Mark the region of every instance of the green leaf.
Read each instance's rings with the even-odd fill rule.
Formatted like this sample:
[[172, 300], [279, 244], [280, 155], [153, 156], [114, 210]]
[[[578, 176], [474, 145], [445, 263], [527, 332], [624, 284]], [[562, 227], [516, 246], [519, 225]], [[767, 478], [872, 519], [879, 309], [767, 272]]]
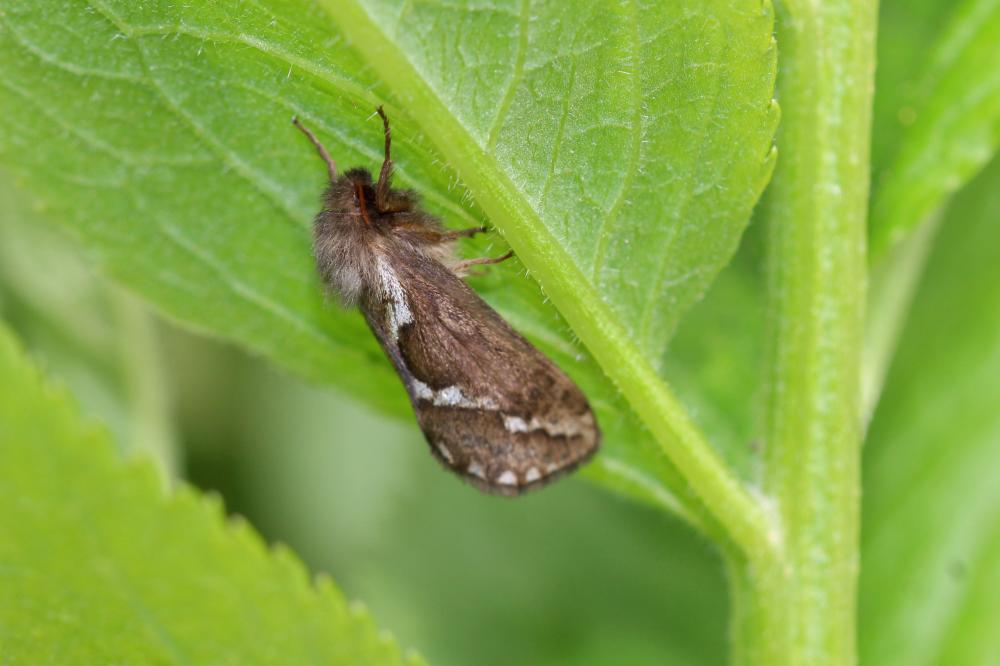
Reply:
[[[580, 382], [597, 409], [607, 443], [589, 475], [701, 522], [693, 496], [600, 370], [522, 269], [527, 268], [592, 351], [640, 359], [655, 369], [679, 318], [729, 261], [774, 160], [770, 147], [777, 116], [771, 100], [775, 65], [770, 7], [755, 0], [720, 0], [692, 5], [592, 2], [584, 11], [563, 3], [460, 6], [340, 2], [329, 14], [291, 2], [227, 3], [31, 2], [8, 2], [0, 19], [0, 162], [35, 206], [76, 234], [102, 267], [172, 316], [209, 333], [231, 339], [310, 379], [338, 384], [372, 404], [403, 415], [406, 397], [360, 318], [325, 302], [311, 266], [309, 228], [325, 172], [309, 145], [287, 124], [295, 113], [316, 130], [341, 165], [378, 166], [381, 130], [369, 113], [384, 100], [393, 120], [399, 183], [421, 191], [429, 208], [456, 227], [477, 225], [487, 216], [521, 257], [474, 284], [487, 299]], [[499, 253], [487, 241], [465, 247], [468, 254]]]
[[398, 664], [404, 661], [395, 645], [379, 633], [363, 610], [352, 609], [327, 578], [312, 585], [302, 564], [286, 549], [270, 550], [243, 521], [226, 521], [219, 504], [183, 487], [166, 497], [151, 466], [117, 461], [105, 434], [83, 423], [64, 393], [47, 385], [23, 355], [6, 329], [0, 327], [0, 376], [4, 385], [0, 411], [0, 570], [4, 573], [0, 605], [0, 642], [7, 663], [74, 663], [352, 664]]
[[987, 162], [1000, 144], [1000, 50], [995, 46], [1000, 29], [1000, 0], [965, 0], [953, 6], [948, 3], [888, 2], [882, 12], [888, 35], [880, 44], [880, 58], [886, 56], [885, 70], [880, 59], [875, 128], [879, 141], [875, 144], [876, 176], [870, 227], [871, 254], [876, 260], [924, 221]]
[[931, 259], [871, 430], [865, 458], [863, 547], [860, 618], [862, 663], [883, 665], [992, 664], [1000, 650], [994, 619], [1000, 615], [1000, 492], [995, 465], [1000, 456], [1000, 418], [996, 407], [1000, 388], [1000, 236], [995, 213], [1000, 207], [1000, 162], [996, 161], [952, 203]]

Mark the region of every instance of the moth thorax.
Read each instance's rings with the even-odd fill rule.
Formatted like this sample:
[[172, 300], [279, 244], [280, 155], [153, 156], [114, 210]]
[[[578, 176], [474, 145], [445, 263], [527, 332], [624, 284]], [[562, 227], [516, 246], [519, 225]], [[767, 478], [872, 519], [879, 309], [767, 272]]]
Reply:
[[338, 296], [345, 305], [354, 305], [361, 299], [366, 288], [370, 288], [372, 281], [377, 279], [378, 272], [375, 263], [375, 257], [370, 246], [370, 239], [360, 230], [350, 223], [345, 224], [343, 219], [329, 219], [317, 223], [314, 230], [315, 241], [314, 250], [317, 268], [324, 281]]

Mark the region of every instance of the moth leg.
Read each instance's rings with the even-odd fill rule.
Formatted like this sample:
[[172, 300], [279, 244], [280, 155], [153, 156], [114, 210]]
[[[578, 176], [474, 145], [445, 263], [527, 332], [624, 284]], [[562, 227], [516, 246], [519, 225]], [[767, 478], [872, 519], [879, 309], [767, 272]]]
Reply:
[[300, 122], [297, 117], [293, 117], [292, 123], [305, 134], [317, 150], [319, 154], [326, 164], [331, 183], [337, 180], [337, 170], [335, 162], [326, 149], [313, 133]]
[[466, 237], [471, 237], [479, 233], [487, 232], [487, 227], [477, 227], [458, 230], [443, 231], [438, 231], [426, 228], [423, 224], [413, 223], [403, 223], [394, 225], [393, 229], [398, 232], [417, 236], [423, 241], [429, 244], [437, 244], [449, 242]]
[[[389, 121], [381, 104], [377, 109], [378, 115], [382, 118], [384, 131], [384, 157], [376, 187], [376, 208], [379, 213], [398, 212], [394, 210], [393, 203], [399, 203], [390, 201], [392, 163], [390, 155], [391, 137]], [[406, 210], [405, 207], [398, 210]], [[410, 202], [405, 202], [408, 206]]]
[[498, 264], [511, 258], [514, 254], [513, 249], [505, 254], [495, 258], [485, 257], [461, 261], [452, 266], [451, 270], [458, 275], [465, 275], [468, 268], [479, 265], [487, 265]]
[[479, 233], [484, 233], [488, 231], [487, 227], [483, 226], [458, 230], [448, 231], [440, 234], [440, 242], [445, 242], [455, 240], [461, 238], [470, 238]]

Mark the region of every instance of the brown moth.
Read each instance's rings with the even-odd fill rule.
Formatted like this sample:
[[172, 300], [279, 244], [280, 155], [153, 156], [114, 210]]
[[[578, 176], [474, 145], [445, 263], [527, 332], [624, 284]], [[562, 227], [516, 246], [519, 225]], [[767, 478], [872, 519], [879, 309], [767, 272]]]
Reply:
[[483, 491], [512, 496], [541, 486], [585, 462], [596, 451], [601, 434], [584, 394], [563, 372], [504, 321], [460, 279], [471, 266], [497, 263], [512, 256], [456, 261], [452, 252], [455, 240], [485, 231], [484, 227], [447, 232], [437, 219], [420, 210], [415, 192], [391, 188], [390, 126], [382, 107], [377, 108], [384, 127], [384, 160], [376, 183], [367, 169], [355, 168], [338, 177], [335, 163], [318, 139], [295, 118], [292, 122], [307, 136], [327, 164], [330, 181], [323, 198], [324, 207], [314, 220], [314, 254], [320, 276], [345, 305], [357, 305], [403, 382], [434, 457]]

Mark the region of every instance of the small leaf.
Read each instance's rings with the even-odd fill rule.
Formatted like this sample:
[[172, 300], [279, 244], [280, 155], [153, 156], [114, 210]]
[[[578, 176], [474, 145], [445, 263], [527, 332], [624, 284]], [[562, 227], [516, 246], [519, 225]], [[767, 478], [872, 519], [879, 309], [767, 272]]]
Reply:
[[[360, 317], [325, 301], [311, 263], [309, 226], [326, 173], [314, 152], [288, 122], [296, 114], [318, 133], [341, 165], [376, 168], [381, 157], [381, 127], [369, 117], [376, 103], [386, 101], [394, 123], [394, 155], [401, 185], [417, 188], [430, 209], [455, 227], [480, 225], [485, 218], [450, 168], [465, 178], [476, 198], [495, 196], [495, 183], [505, 183], [523, 217], [491, 216], [490, 221], [516, 245], [543, 238], [554, 255], [524, 254], [526, 267], [543, 282], [572, 284], [627, 328], [630, 343], [656, 366], [679, 319], [730, 259], [774, 160], [770, 147], [777, 116], [771, 101], [775, 66], [770, 5], [756, 0], [719, 0], [683, 7], [669, 4], [594, 2], [585, 12], [564, 3], [499, 3], [486, 7], [339, 3], [332, 15], [282, 0], [254, 3], [8, 2], [0, 19], [0, 164], [14, 175], [30, 202], [74, 233], [103, 268], [172, 316], [209, 333], [236, 341], [308, 379], [338, 384], [370, 403], [400, 415], [407, 412], [405, 394]], [[678, 511], [697, 522], [698, 503], [614, 389], [516, 261], [475, 282], [478, 291], [584, 386], [598, 413], [607, 444], [587, 473], [614, 487]], [[434, 108], [406, 99], [409, 74], [379, 82], [380, 54], [399, 53], [436, 97]], [[346, 16], [360, 12], [381, 29], [370, 42]], [[496, 235], [465, 252], [500, 253]], [[475, 158], [448, 149], [456, 145], [473, 147]], [[610, 322], [588, 320], [584, 324], [596, 330]]]
[[63, 392], [47, 386], [4, 328], [0, 327], [0, 512], [0, 571], [4, 572], [0, 606], [0, 640], [7, 663], [27, 663], [398, 664], [405, 662], [396, 646], [376, 629], [364, 611], [352, 610], [328, 578], [313, 586], [303, 565], [286, 549], [269, 551], [258, 535], [240, 521], [227, 523], [219, 505], [184, 487], [166, 497], [151, 466], [144, 464], [127, 465], [115, 459], [105, 435], [84, 424]]
[[1000, 647], [994, 619], [1000, 615], [1000, 489], [995, 464], [1000, 457], [1000, 412], [996, 409], [1000, 388], [1000, 233], [994, 212], [1000, 208], [1000, 162], [996, 162], [953, 201], [931, 260], [872, 427], [865, 453], [863, 549], [861, 572], [860, 618], [862, 663], [884, 665], [979, 664], [994, 663]]
[[[876, 124], [876, 176], [870, 225], [871, 255], [876, 259], [926, 219], [951, 195], [988, 162], [1000, 143], [1000, 51], [995, 43], [1000, 32], [1000, 0], [965, 0], [953, 8], [947, 3], [908, 3], [888, 3], [888, 25], [892, 31], [897, 14], [911, 14], [928, 20], [905, 19], [902, 24], [909, 30], [889, 33], [898, 38], [884, 41], [879, 56], [888, 51], [889, 66], [879, 79]], [[893, 59], [892, 50], [912, 54], [911, 77], [901, 77], [904, 65]], [[929, 49], [925, 40], [941, 25], [945, 25]]]

